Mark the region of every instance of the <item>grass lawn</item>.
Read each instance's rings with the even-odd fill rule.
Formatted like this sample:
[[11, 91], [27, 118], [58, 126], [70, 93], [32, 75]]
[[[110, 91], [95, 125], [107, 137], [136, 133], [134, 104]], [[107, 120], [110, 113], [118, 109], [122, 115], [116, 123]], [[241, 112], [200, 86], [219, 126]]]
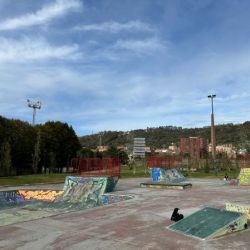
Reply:
[[182, 172], [182, 173], [185, 177], [196, 178], [224, 178], [226, 172], [229, 177], [229, 179], [235, 179], [237, 178], [239, 174], [239, 170], [235, 170], [230, 172], [222, 171], [218, 172], [216, 176], [215, 172], [211, 171], [208, 173], [203, 172], [199, 171], [195, 172]]
[[124, 165], [123, 164], [121, 174], [121, 178], [125, 178], [142, 177], [150, 177], [150, 174], [148, 169], [144, 167], [139, 167], [133, 166], [131, 170], [128, 166]]
[[[65, 179], [66, 176], [71, 175], [70, 173], [66, 174], [66, 173], [62, 174], [46, 174], [26, 175], [18, 176], [4, 177], [0, 177], [0, 186], [12, 186], [38, 184], [45, 183], [43, 184], [50, 183], [63, 183]], [[142, 166], [138, 167], [133, 166], [131, 170], [128, 166], [122, 166], [121, 178], [127, 178], [146, 177], [150, 178], [150, 174], [148, 169]], [[217, 177], [214, 172], [211, 171], [210, 173], [200, 172], [182, 172], [184, 176], [192, 178], [223, 178], [225, 174], [225, 171], [218, 172]], [[230, 179], [233, 179], [238, 177], [239, 171], [232, 171], [227, 173]]]
[[66, 176], [70, 174], [37, 174], [35, 175], [28, 175], [16, 176], [4, 177], [0, 177], [0, 186], [5, 186], [7, 185], [12, 186], [30, 184], [50, 183], [63, 183], [65, 179]]

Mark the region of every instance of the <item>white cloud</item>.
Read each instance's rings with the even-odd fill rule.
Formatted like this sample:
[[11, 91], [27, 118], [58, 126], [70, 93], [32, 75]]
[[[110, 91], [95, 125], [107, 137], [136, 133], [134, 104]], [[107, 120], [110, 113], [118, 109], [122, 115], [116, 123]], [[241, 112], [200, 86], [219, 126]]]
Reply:
[[1, 23], [0, 24], [0, 30], [12, 30], [20, 28], [32, 26], [37, 25], [47, 24], [49, 22], [53, 19], [61, 16], [65, 14], [70, 11], [77, 11], [82, 5], [80, 1], [78, 0], [55, 0], [57, 1], [53, 3], [48, 5], [43, 6], [41, 9], [34, 13], [30, 13], [16, 18], [10, 19], [7, 20]]
[[78, 45], [54, 47], [49, 44], [43, 39], [31, 39], [26, 37], [19, 40], [9, 39], [0, 37], [0, 62], [25, 62], [35, 60], [56, 59], [75, 58], [79, 56], [78, 49]]
[[123, 31], [133, 32], [140, 31], [146, 31], [150, 32], [154, 31], [152, 27], [149, 24], [141, 22], [142, 21], [136, 20], [134, 21], [130, 21], [126, 23], [121, 23], [113, 21], [101, 23], [99, 24], [93, 24], [83, 25], [75, 27], [76, 30], [85, 31], [91, 31], [104, 32], [117, 33]]
[[148, 38], [150, 39], [138, 40], [133, 39], [125, 40], [119, 40], [115, 43], [114, 48], [117, 49], [123, 49], [134, 52], [140, 54], [147, 54], [153, 52], [151, 51], [161, 50], [165, 49], [165, 45], [162, 41], [157, 38]]

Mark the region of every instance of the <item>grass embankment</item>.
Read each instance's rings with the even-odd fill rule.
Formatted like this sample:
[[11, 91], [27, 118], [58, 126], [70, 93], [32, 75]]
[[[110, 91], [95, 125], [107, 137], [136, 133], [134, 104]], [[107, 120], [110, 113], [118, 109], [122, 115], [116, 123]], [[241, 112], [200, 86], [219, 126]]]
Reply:
[[148, 169], [144, 167], [141, 166], [139, 167], [134, 166], [132, 167], [131, 168], [125, 165], [126, 166], [122, 166], [121, 177], [122, 178], [128, 178], [145, 177], [150, 177], [150, 174]]
[[28, 175], [14, 176], [4, 177], [0, 177], [0, 186], [8, 186], [27, 185], [31, 184], [50, 183], [63, 183], [64, 181], [66, 176], [70, 174], [35, 174], [33, 175]]
[[[65, 177], [72, 174], [73, 173], [56, 174], [52, 173], [54, 174], [44, 174], [24, 175], [18, 176], [0, 177], [0, 186], [9, 186], [28, 185], [40, 184], [53, 183], [62, 183], [65, 181]], [[148, 177], [150, 176], [148, 171], [147, 170], [145, 175], [145, 168], [141, 167], [136, 167], [131, 170], [128, 166], [123, 166], [122, 169], [121, 178], [140, 177]]]
[[239, 170], [236, 170], [232, 171], [219, 171], [216, 175], [214, 171], [209, 171], [211, 172], [207, 173], [203, 171], [189, 172], [184, 172], [183, 170], [182, 174], [186, 177], [195, 178], [224, 178], [225, 174], [227, 174], [230, 180], [231, 179], [235, 179], [237, 178], [239, 174]]
[[[70, 173], [66, 174], [66, 173], [62, 174], [44, 174], [28, 175], [16, 176], [4, 177], [0, 177], [0, 186], [11, 186], [26, 185], [37, 184], [44, 183], [42, 184], [51, 183], [63, 183], [67, 175], [70, 175]], [[121, 178], [125, 178], [150, 177], [150, 174], [148, 169], [142, 166], [138, 167], [132, 166], [134, 167], [130, 168], [127, 166], [122, 166]], [[195, 172], [182, 172], [186, 177], [195, 178], [218, 178], [222, 179], [225, 175], [226, 171], [220, 171], [217, 175], [213, 172], [211, 171], [207, 173], [199, 171]], [[230, 179], [233, 179], [238, 177], [239, 171], [231, 171], [227, 173]]]

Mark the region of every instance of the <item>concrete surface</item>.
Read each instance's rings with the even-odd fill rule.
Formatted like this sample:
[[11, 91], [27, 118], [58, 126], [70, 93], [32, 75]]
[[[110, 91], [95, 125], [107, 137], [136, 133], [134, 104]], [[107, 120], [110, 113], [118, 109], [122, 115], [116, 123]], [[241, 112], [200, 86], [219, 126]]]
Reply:
[[[134, 196], [135, 198], [131, 200], [101, 207], [75, 212], [58, 215], [41, 219], [4, 226], [0, 227], [0, 249], [4, 250], [15, 249], [107, 249], [117, 249], [121, 250], [126, 249], [153, 249], [178, 249], [182, 250], [195, 249], [250, 249], [250, 233], [249, 229], [220, 238], [209, 240], [198, 240], [169, 230], [165, 227], [172, 223], [170, 219], [172, 212], [175, 207], [179, 207], [182, 214], [186, 216], [206, 206], [224, 207], [226, 202], [238, 203], [249, 205], [250, 187], [243, 187], [224, 185], [224, 182], [219, 180], [212, 180], [192, 179], [188, 180], [194, 185], [191, 189], [181, 190], [165, 190], [149, 188], [139, 188], [141, 182], [149, 181], [149, 179], [141, 178], [119, 180], [116, 190], [117, 194], [129, 194]], [[43, 188], [58, 189], [61, 185], [47, 185]], [[40, 185], [34, 188], [41, 189]], [[9, 190], [18, 189], [9, 187]], [[1, 190], [7, 190], [3, 188]]]

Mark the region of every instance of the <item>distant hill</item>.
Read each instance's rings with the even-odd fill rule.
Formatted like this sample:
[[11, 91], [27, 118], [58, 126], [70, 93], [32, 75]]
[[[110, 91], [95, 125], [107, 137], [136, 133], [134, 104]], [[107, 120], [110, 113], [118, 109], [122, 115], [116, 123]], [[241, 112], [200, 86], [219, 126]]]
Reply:
[[[80, 137], [79, 139], [82, 145], [86, 147], [95, 148], [99, 145], [100, 141], [100, 134], [101, 138], [102, 145], [114, 146], [118, 146], [122, 145], [127, 146], [131, 148], [133, 144], [133, 137], [146, 137], [146, 145], [154, 149], [157, 148], [167, 147], [172, 143], [179, 143], [180, 138], [183, 137], [197, 136], [210, 139], [210, 127], [194, 128], [186, 128], [170, 126], [161, 126], [161, 127], [142, 129], [134, 130], [126, 132], [120, 131], [105, 131], [101, 133], [85, 136]], [[228, 124], [218, 125], [215, 127], [216, 139], [216, 144], [221, 144], [232, 143], [235, 147], [240, 148], [245, 148], [250, 151], [250, 120], [241, 124]]]

